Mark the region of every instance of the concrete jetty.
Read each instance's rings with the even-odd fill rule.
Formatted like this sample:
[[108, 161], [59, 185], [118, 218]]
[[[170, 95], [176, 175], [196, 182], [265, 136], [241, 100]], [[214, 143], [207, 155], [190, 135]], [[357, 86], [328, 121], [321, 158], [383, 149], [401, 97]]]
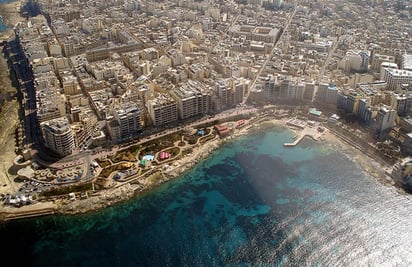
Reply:
[[303, 138], [307, 136], [312, 138], [312, 139], [316, 141], [320, 139], [320, 138], [323, 133], [323, 131], [321, 132], [319, 127], [307, 126], [306, 126], [295, 140], [296, 141], [284, 143], [284, 146], [287, 147], [293, 147], [297, 145]]
[[297, 145], [306, 135], [300, 135], [294, 142], [288, 143], [290, 142], [284, 143], [285, 148], [286, 147], [293, 147]]

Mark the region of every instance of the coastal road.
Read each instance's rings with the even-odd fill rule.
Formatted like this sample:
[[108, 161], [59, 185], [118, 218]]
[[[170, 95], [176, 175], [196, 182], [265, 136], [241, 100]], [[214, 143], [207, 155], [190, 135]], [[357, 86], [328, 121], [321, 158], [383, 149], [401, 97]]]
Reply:
[[[121, 146], [121, 150], [123, 150], [133, 146], [142, 144], [171, 134], [176, 133], [187, 127], [196, 127], [200, 125], [209, 123], [218, 120], [226, 119], [232, 117], [240, 115], [245, 115], [253, 113], [256, 113], [257, 109], [253, 107], [248, 107], [246, 108], [242, 107], [231, 109], [215, 115], [213, 117], [209, 117], [198, 120], [189, 124], [164, 130], [146, 137], [141, 138], [141, 139], [126, 146]], [[116, 151], [112, 151], [112, 154], [116, 152], [120, 149], [116, 149]]]

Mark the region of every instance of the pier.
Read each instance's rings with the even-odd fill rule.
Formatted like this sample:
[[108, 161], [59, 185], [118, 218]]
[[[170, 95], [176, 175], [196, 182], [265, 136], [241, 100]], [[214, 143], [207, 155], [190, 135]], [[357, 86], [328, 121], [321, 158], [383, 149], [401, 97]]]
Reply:
[[286, 147], [293, 147], [297, 145], [303, 138], [307, 136], [312, 138], [313, 140], [318, 141], [323, 133], [324, 132], [320, 130], [320, 127], [316, 127], [309, 125], [305, 127], [293, 142], [290, 142], [284, 143], [285, 148]]
[[295, 141], [290, 143], [288, 142], [289, 143], [284, 143], [284, 146], [287, 147], [293, 147], [297, 145], [306, 135], [300, 135]]

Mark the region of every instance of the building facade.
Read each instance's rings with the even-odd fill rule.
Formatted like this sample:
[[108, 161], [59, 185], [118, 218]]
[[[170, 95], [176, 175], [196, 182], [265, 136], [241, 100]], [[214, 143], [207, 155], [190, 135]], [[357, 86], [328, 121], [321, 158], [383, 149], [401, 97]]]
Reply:
[[71, 154], [75, 148], [75, 144], [74, 135], [71, 127], [70, 126], [69, 121], [65, 118], [60, 118], [42, 122], [40, 125], [42, 134], [44, 141], [45, 146], [54, 152], [63, 157]]

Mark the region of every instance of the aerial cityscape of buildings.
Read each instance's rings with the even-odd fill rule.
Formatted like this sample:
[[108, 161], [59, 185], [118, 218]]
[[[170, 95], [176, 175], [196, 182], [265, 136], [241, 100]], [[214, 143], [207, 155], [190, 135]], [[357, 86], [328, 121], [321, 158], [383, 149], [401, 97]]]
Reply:
[[120, 0], [98, 1], [70, 0], [29, 0], [25, 7], [26, 21], [15, 26], [15, 43], [7, 48], [9, 57], [14, 63], [16, 75], [20, 83], [25, 118], [23, 125], [25, 139], [21, 144], [22, 151], [35, 144], [43, 146], [57, 157], [65, 157], [76, 151], [128, 142], [153, 129], [164, 129], [205, 116], [211, 116], [230, 109], [241, 109], [246, 105], [258, 107], [273, 105], [293, 107], [315, 107], [324, 112], [313, 113], [318, 119], [337, 123], [339, 117], [356, 122], [375, 140], [389, 140], [407, 155], [412, 154], [412, 48], [411, 1], [361, 0], [340, 1], [326, 0], [309, 1], [255, 0], [208, 1], [186, 0]]
[[[259, 105], [269, 104], [310, 105], [318, 103], [340, 111], [342, 115], [352, 115], [367, 125], [373, 124], [377, 135], [402, 124], [395, 121], [410, 115], [412, 100], [411, 88], [412, 72], [411, 29], [406, 1], [400, 1], [396, 4], [386, 1], [278, 1], [115, 1], [89, 3], [84, 1], [28, 1], [28, 10], [39, 14], [15, 27], [16, 36], [33, 78], [35, 97], [31, 112], [35, 112], [45, 145], [59, 156], [65, 156], [78, 147], [95, 147], [107, 142], [114, 144], [130, 140], [146, 129], [184, 121], [197, 116], [217, 113], [244, 103]], [[27, 95], [24, 99], [33, 100]]]

